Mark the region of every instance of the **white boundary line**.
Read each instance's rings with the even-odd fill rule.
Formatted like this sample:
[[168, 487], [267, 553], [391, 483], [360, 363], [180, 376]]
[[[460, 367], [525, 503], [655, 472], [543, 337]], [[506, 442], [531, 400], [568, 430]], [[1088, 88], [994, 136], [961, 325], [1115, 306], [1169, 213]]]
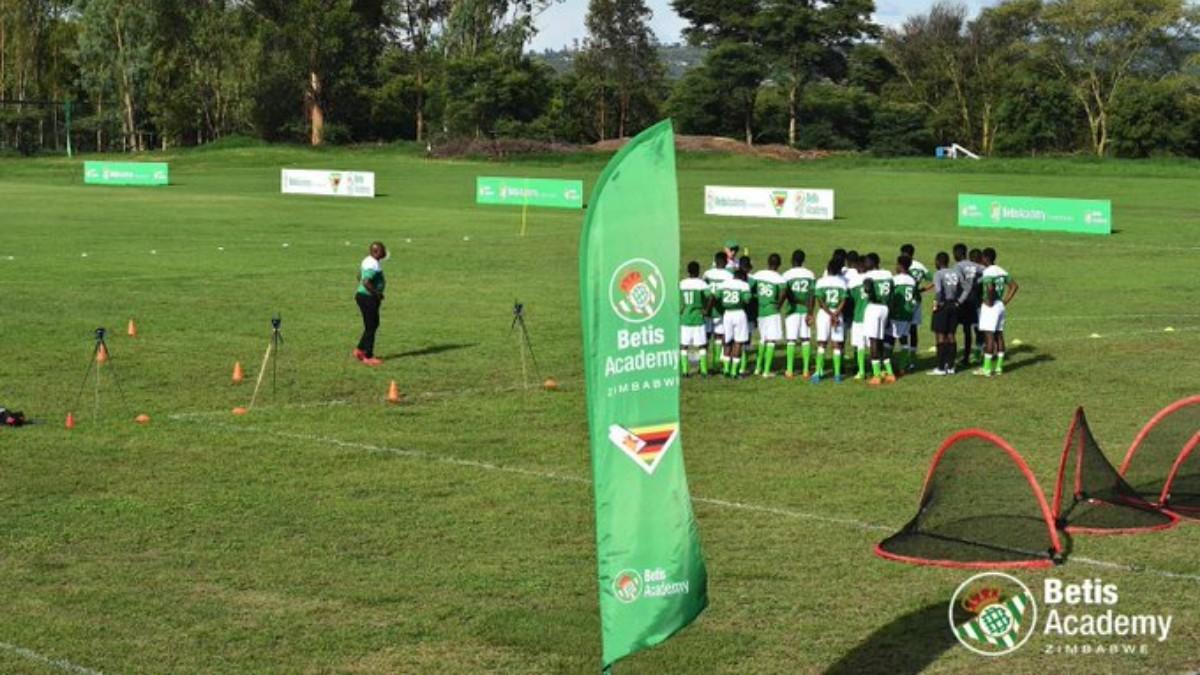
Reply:
[[0, 649], [11, 653], [31, 661], [37, 662], [58, 670], [79, 675], [104, 675], [100, 672], [71, 662], [63, 658], [56, 659], [48, 657], [23, 647], [0, 641]]
[[[547, 471], [507, 466], [484, 461], [470, 460], [439, 454], [435, 455], [419, 450], [405, 449], [344, 440], [320, 435], [270, 431], [251, 426], [242, 426], [219, 422], [212, 425], [225, 430], [256, 433], [344, 448], [425, 460], [443, 464], [489, 470], [567, 483], [590, 485], [591, 481], [582, 477]], [[894, 532], [896, 528], [844, 517], [830, 516], [764, 505], [759, 505], [721, 499], [701, 497], [692, 495], [692, 502], [720, 507], [761, 513], [802, 520], [808, 520], [848, 526], [868, 531]], [[1070, 560], [1084, 564], [1136, 573], [1200, 583], [1200, 575], [1173, 572], [1149, 567], [1135, 566], [1071, 555]], [[170, 417], [188, 422], [188, 418]]]

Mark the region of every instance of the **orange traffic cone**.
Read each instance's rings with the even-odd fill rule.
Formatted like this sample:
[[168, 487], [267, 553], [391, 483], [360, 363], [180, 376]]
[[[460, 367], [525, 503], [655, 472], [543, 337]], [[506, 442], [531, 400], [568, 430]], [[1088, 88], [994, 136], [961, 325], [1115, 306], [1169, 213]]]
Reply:
[[244, 379], [244, 374], [243, 369], [240, 362], [235, 362], [235, 364], [232, 376], [232, 384], [240, 384]]
[[72, 413], [68, 412], [66, 417], [65, 424], [65, 428], [69, 430], [74, 429], [75, 425], [75, 421]]
[[131, 318], [129, 321], [127, 331], [127, 335], [132, 338], [137, 338], [137, 328], [134, 320]]
[[392, 380], [388, 389], [387, 400], [389, 404], [397, 404], [401, 402], [401, 396], [396, 381]]
[[98, 348], [96, 354], [96, 362], [101, 364], [107, 362], [109, 358], [108, 352], [105, 344], [101, 343]]

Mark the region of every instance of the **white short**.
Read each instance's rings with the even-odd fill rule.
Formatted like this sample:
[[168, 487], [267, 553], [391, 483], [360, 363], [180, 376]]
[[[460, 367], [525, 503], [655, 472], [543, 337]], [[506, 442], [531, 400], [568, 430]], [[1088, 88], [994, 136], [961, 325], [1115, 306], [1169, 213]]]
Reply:
[[724, 339], [725, 343], [745, 343], [749, 342], [750, 334], [749, 325], [746, 313], [742, 310], [736, 310], [732, 311], [726, 311], [723, 318], [724, 332]]
[[996, 300], [990, 307], [986, 305], [981, 305], [979, 312], [979, 330], [985, 332], [1003, 332], [1006, 315], [1006, 309], [1003, 302]]
[[912, 315], [911, 324], [918, 327], [921, 323], [923, 318], [922, 310], [922, 306], [919, 302], [915, 304]]
[[724, 335], [722, 317], [718, 316], [719, 317], [711, 318], [706, 320], [706, 326], [709, 332], [715, 335]]
[[778, 314], [769, 316], [760, 317], [758, 323], [758, 327], [760, 334], [760, 340], [764, 342], [779, 342], [783, 340], [783, 317]]
[[792, 313], [787, 316], [785, 320], [785, 332], [786, 340], [790, 342], [794, 342], [798, 340], [802, 340], [806, 341], [810, 339], [810, 328], [807, 314], [800, 314]]
[[832, 318], [827, 311], [818, 311], [817, 315], [816, 326], [817, 341], [822, 344], [832, 339], [833, 342], [840, 343], [844, 340], [844, 322], [839, 319], [836, 325], [831, 326]]
[[865, 331], [865, 325], [861, 322], [853, 322], [851, 329], [851, 346], [860, 349], [864, 349], [868, 347]]
[[880, 340], [884, 339], [886, 329], [888, 322], [889, 308], [882, 304], [872, 303], [867, 306], [864, 316], [864, 331], [866, 339]]
[[686, 349], [690, 347], [694, 347], [704, 349], [707, 345], [707, 335], [704, 326], [681, 326], [681, 348]]
[[910, 333], [910, 326], [915, 325], [907, 321], [892, 320], [890, 323], [891, 325], [891, 336], [896, 339], [907, 338]]

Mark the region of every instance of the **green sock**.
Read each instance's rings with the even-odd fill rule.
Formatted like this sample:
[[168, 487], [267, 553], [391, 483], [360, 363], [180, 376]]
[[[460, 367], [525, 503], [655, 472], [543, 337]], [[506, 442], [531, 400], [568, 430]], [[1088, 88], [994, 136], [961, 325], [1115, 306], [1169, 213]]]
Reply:
[[991, 373], [992, 369], [992, 360], [993, 358], [991, 354], [984, 354], [983, 359], [983, 364], [982, 369], [984, 373]]
[[[818, 377], [824, 374], [825, 351], [823, 347], [818, 347], [815, 368], [815, 372]], [[839, 368], [839, 364], [838, 360], [840, 355], [839, 356], [835, 351], [834, 364], [835, 373]]]
[[806, 341], [802, 343], [801, 348], [803, 367], [802, 371], [804, 375], [808, 375], [810, 371], [811, 351], [811, 343]]
[[689, 369], [688, 358], [689, 354], [688, 350], [681, 350], [680, 367], [681, 374], [687, 376]]
[[881, 375], [881, 361], [872, 359], [871, 363], [873, 374], [875, 378], [879, 378]]
[[761, 370], [763, 351], [761, 345], [756, 351], [754, 362], [754, 368], [756, 374], [762, 371]]
[[727, 357], [723, 362], [723, 371], [726, 376], [731, 375], [732, 371], [732, 366], [733, 362], [732, 358]]
[[1003, 371], [1005, 354], [1004, 352], [998, 352], [996, 356], [996, 362], [994, 370], [997, 374]]
[[768, 343], [765, 349], [766, 353], [763, 359], [763, 374], [766, 375], [770, 374], [772, 370], [776, 347], [775, 343]]
[[747, 351], [744, 348], [739, 361], [737, 370], [737, 374], [741, 375], [746, 373], [747, 368], [749, 359]]
[[860, 376], [866, 373], [866, 352], [862, 349], [856, 349], [858, 371], [857, 372]]
[[699, 366], [701, 374], [707, 376], [709, 372], [708, 363], [708, 357], [707, 353], [702, 351], [699, 355]]
[[790, 376], [794, 374], [795, 352], [795, 342], [788, 342], [786, 348], [786, 374]]
[[839, 350], [835, 350], [833, 360], [834, 376], [840, 378], [842, 373], [842, 354]]
[[892, 360], [889, 358], [884, 358], [883, 363], [884, 369], [887, 375], [894, 377], [894, 373], [893, 369]]

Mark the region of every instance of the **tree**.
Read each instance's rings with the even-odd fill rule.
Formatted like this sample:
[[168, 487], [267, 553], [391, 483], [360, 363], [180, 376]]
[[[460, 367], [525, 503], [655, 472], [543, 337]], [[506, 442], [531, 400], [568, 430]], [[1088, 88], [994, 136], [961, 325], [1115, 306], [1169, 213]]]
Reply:
[[754, 123], [758, 90], [767, 75], [767, 62], [763, 57], [759, 26], [763, 9], [762, 0], [672, 0], [672, 6], [680, 16], [689, 22], [683, 33], [691, 44], [710, 48], [704, 59], [705, 73], [712, 83], [733, 101], [747, 146], [754, 143]]
[[414, 79], [412, 90], [414, 95], [415, 135], [417, 142], [425, 139], [425, 109], [428, 96], [430, 75], [437, 55], [434, 46], [434, 41], [450, 12], [451, 0], [391, 0], [389, 10], [392, 19], [391, 28], [392, 36], [407, 49]]
[[582, 81], [594, 88], [597, 113], [597, 128], [600, 140], [606, 139], [609, 126], [607, 115], [609, 92], [613, 94], [617, 107], [616, 136], [626, 137], [635, 105], [639, 101], [651, 109], [656, 108], [654, 102], [661, 89], [664, 69], [649, 22], [652, 13], [642, 0], [591, 0], [585, 21], [588, 31], [577, 65]]
[[137, 151], [145, 150], [144, 140], [139, 131], [139, 114], [144, 94], [143, 87], [152, 67], [152, 49], [156, 27], [151, 0], [77, 0], [75, 7], [81, 27], [78, 37], [78, 57], [82, 83], [87, 90], [95, 92], [102, 99], [108, 92], [116, 95], [121, 111], [122, 129], [126, 148]]
[[[262, 44], [262, 69], [275, 69], [299, 86], [309, 130], [309, 142], [315, 146], [324, 143], [327, 109], [335, 100], [333, 92], [337, 84], [355, 87], [355, 79], [372, 70], [380, 42], [381, 27], [384, 16], [382, 0], [253, 0], [252, 5], [260, 20], [260, 40]], [[259, 94], [273, 94], [279, 90], [272, 88]]]
[[786, 89], [788, 112], [788, 144], [797, 144], [797, 124], [804, 86], [823, 73], [829, 74], [838, 66], [842, 66], [854, 42], [877, 33], [878, 29], [870, 20], [875, 7], [873, 0], [829, 0], [819, 4], [813, 0], [766, 0], [756, 23], [774, 78]]
[[1104, 156], [1110, 148], [1110, 111], [1122, 88], [1139, 67], [1139, 62], [1153, 49], [1171, 41], [1173, 29], [1178, 28], [1187, 14], [1183, 0], [1053, 0], [1044, 7], [1038, 27], [1042, 53], [1070, 87], [1075, 99], [1087, 117], [1091, 150], [1097, 156]]

